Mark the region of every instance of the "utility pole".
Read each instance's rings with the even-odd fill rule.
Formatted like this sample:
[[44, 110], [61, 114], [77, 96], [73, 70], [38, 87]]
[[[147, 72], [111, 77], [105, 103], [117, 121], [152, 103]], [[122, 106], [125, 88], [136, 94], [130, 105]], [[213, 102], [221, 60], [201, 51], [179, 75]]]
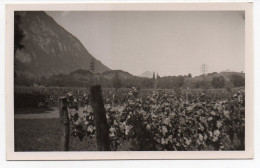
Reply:
[[93, 57], [90, 62], [90, 70], [94, 75], [95, 65], [95, 61]]

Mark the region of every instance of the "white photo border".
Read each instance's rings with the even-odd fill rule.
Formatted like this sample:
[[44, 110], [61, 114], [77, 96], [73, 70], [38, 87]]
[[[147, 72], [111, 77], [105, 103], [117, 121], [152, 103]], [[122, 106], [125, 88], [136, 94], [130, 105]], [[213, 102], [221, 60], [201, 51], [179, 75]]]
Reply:
[[[6, 139], [7, 145], [6, 143], [7, 160], [104, 160], [149, 159], [252, 159], [254, 155], [254, 82], [253, 39], [253, 2], [224, 2], [212, 3], [208, 2], [190, 3], [176, 2], [172, 3], [168, 2], [162, 3], [158, 2], [140, 3], [133, 2], [135, 3], [37, 3], [7, 4], [6, 7]], [[101, 152], [97, 151], [85, 152], [15, 152], [14, 147], [14, 72], [14, 60], [13, 56], [14, 32], [14, 11], [245, 11], [245, 87], [246, 106], [245, 109], [245, 151], [151, 151], [147, 152], [125, 151]]]

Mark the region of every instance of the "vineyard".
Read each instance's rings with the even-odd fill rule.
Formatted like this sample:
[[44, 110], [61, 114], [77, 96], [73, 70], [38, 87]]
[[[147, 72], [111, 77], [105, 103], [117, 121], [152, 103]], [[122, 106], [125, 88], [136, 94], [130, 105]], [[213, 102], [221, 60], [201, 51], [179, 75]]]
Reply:
[[[151, 89], [141, 90], [133, 88], [131, 89], [121, 89], [117, 90], [111, 89], [103, 89], [104, 106], [106, 113], [106, 117], [109, 129], [110, 146], [111, 150], [120, 150], [119, 146], [126, 143], [130, 144], [123, 150], [146, 151], [160, 151], [164, 150], [175, 151], [218, 150], [244, 150], [245, 126], [245, 105], [244, 92], [243, 88], [235, 89], [231, 91], [221, 90], [184, 90], [180, 89], [176, 90], [170, 89]], [[71, 135], [79, 140], [88, 139], [95, 139], [96, 133], [93, 110], [91, 106], [91, 99], [89, 95], [89, 90], [85, 88], [29, 88], [23, 87], [21, 88], [15, 88], [15, 101], [16, 107], [27, 106], [39, 106], [39, 104], [46, 106], [57, 106], [58, 98], [66, 95], [69, 103], [68, 109], [70, 122]]]

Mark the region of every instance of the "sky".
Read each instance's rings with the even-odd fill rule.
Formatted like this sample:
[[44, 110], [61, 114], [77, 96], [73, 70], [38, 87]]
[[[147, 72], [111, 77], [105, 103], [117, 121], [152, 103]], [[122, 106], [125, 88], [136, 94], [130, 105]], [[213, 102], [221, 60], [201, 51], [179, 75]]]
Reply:
[[190, 73], [194, 76], [201, 75], [200, 66], [205, 63], [208, 68], [208, 72], [219, 72], [228, 70], [240, 72], [245, 70], [245, 26], [244, 13], [240, 11], [215, 12], [209, 11], [198, 12], [172, 11], [70, 11], [49, 11], [45, 12], [52, 17], [55, 21], [80, 40], [85, 47], [91, 54], [105, 65], [114, 70], [119, 69], [126, 71], [134, 75], [139, 75], [146, 71], [156, 72], [161, 76], [184, 75]]

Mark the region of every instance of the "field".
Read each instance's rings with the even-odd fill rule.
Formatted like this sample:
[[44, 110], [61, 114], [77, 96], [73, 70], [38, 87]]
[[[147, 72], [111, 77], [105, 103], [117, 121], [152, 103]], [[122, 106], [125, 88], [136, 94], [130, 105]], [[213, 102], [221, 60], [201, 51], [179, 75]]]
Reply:
[[[151, 89], [139, 90], [135, 88], [131, 89], [122, 89], [116, 90], [103, 88], [103, 95], [109, 128], [111, 145], [112, 150], [174, 150], [183, 151], [206, 150], [244, 150], [244, 92], [243, 88], [233, 89], [229, 92], [224, 89], [215, 90], [211, 89], [207, 90], [175, 90]], [[90, 99], [86, 97], [89, 93], [87, 88], [23, 88], [15, 88], [15, 107], [19, 110], [19, 114], [23, 113], [21, 109], [31, 107], [40, 109], [53, 107], [57, 107], [57, 101], [60, 96], [65, 96], [70, 91], [77, 102], [75, 106], [81, 106], [86, 108], [80, 108], [80, 112], [75, 110], [73, 106], [70, 109], [71, 127], [70, 150], [77, 151], [91, 151], [96, 149], [95, 136], [95, 127], [93, 119], [93, 112], [89, 104]], [[55, 151], [59, 150], [60, 129], [59, 118], [32, 119], [15, 119], [15, 151]], [[46, 112], [39, 110], [39, 114]], [[23, 111], [29, 115], [28, 110]], [[18, 110], [15, 110], [15, 114], [18, 114]]]

